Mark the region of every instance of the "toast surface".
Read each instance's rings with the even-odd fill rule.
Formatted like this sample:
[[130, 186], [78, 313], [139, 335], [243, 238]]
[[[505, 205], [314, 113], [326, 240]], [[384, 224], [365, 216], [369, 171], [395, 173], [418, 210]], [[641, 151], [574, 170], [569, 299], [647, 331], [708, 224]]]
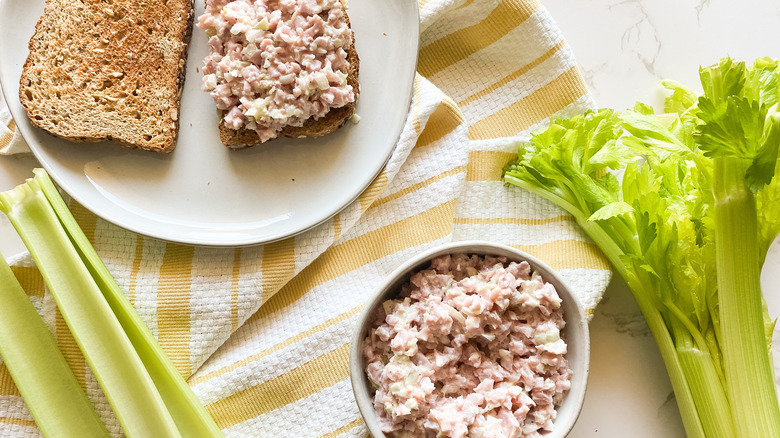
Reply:
[[[309, 118], [301, 126], [287, 126], [279, 133], [278, 137], [300, 138], [305, 137], [319, 137], [334, 132], [353, 116], [360, 91], [358, 79], [359, 73], [359, 57], [355, 47], [353, 33], [353, 43], [346, 49], [349, 68], [347, 75], [347, 84], [352, 86], [355, 97], [353, 102], [341, 107], [331, 109], [322, 117], [318, 119]], [[218, 129], [221, 142], [226, 146], [232, 149], [239, 149], [263, 143], [255, 131], [244, 128], [237, 130], [227, 127], [223, 119], [225, 111], [218, 111], [220, 118]], [[351, 27], [348, 15], [345, 11], [345, 22]]]
[[47, 0], [44, 12], [29, 43], [29, 55], [24, 65], [20, 83], [19, 97], [32, 123], [55, 136], [78, 142], [113, 140], [125, 146], [169, 153], [175, 148], [179, 116], [179, 100], [184, 80], [187, 49], [192, 30], [193, 0], [80, 0]]

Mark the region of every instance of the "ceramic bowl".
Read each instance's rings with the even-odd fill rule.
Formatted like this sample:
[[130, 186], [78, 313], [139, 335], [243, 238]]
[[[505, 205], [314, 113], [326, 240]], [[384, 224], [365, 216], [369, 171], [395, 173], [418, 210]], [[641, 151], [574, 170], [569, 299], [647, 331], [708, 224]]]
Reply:
[[365, 372], [366, 362], [362, 352], [362, 346], [372, 324], [376, 308], [389, 299], [393, 299], [399, 292], [402, 285], [408, 282], [412, 274], [426, 267], [432, 259], [440, 255], [460, 253], [505, 256], [511, 261], [528, 261], [532, 270], [540, 272], [545, 280], [555, 287], [561, 299], [566, 325], [561, 334], [568, 344], [566, 356], [573, 372], [571, 388], [558, 408], [554, 431], [544, 434], [545, 438], [565, 437], [573, 427], [581, 410], [586, 390], [589, 365], [589, 336], [587, 320], [581, 307], [569, 288], [555, 271], [536, 258], [524, 252], [508, 246], [482, 241], [464, 241], [445, 244], [428, 250], [409, 260], [392, 272], [372, 294], [361, 312], [353, 334], [350, 353], [350, 371], [353, 390], [360, 412], [371, 434], [376, 438], [386, 437], [381, 431], [372, 405], [373, 389]]

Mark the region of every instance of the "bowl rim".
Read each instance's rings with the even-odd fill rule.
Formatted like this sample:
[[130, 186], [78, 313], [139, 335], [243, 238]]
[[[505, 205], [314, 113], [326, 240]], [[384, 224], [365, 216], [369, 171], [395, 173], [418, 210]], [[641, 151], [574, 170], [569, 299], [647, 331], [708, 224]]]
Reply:
[[[558, 273], [536, 257], [521, 250], [504, 244], [481, 240], [464, 240], [437, 245], [421, 252], [403, 263], [383, 278], [381, 285], [374, 289], [358, 315], [351, 338], [349, 363], [351, 386], [360, 413], [371, 435], [375, 438], [385, 438], [378, 425], [369, 393], [365, 371], [365, 361], [361, 352], [361, 346], [370, 325], [370, 320], [374, 309], [383, 302], [392, 291], [397, 289], [415, 272], [432, 259], [441, 255], [459, 253], [506, 256], [515, 261], [526, 261], [531, 265], [532, 271], [541, 271], [544, 279], [555, 286], [565, 305], [564, 318], [566, 322], [565, 332], [575, 335], [577, 344], [571, 344], [582, 358], [576, 363], [569, 363], [577, 378], [572, 378], [572, 386], [566, 394], [565, 402], [570, 414], [559, 423], [556, 418], [554, 431], [542, 436], [549, 438], [565, 437], [571, 431], [581, 412], [587, 385], [590, 362], [590, 342], [588, 322], [581, 303], [572, 293], [571, 289]], [[570, 315], [572, 308], [576, 310], [575, 318]]]

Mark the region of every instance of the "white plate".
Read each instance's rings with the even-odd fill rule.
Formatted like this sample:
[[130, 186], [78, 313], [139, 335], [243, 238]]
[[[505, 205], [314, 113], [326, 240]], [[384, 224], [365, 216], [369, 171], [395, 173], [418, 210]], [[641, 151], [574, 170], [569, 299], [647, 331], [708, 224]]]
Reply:
[[[27, 53], [27, 43], [44, 8], [44, 0], [0, 0], [0, 78], [7, 102], [21, 132], [42, 165], [67, 193], [99, 216], [119, 226], [148, 236], [186, 244], [231, 246], [264, 243], [292, 236], [327, 220], [356, 199], [379, 173], [395, 147], [409, 107], [417, 57], [419, 33], [417, 0], [349, 0], [349, 11], [360, 59], [360, 97], [356, 108], [361, 120], [358, 124], [348, 123], [335, 133], [318, 139], [279, 139], [246, 150], [230, 151], [218, 141], [216, 108], [208, 94], [200, 90], [203, 59], [207, 53], [207, 38], [202, 30], [194, 28], [187, 64], [187, 75], [181, 103], [181, 122], [177, 148], [169, 155], [126, 149], [111, 143], [78, 144], [54, 138], [31, 125], [18, 99], [18, 83]], [[196, 0], [196, 18], [204, 11], [204, 0]]]

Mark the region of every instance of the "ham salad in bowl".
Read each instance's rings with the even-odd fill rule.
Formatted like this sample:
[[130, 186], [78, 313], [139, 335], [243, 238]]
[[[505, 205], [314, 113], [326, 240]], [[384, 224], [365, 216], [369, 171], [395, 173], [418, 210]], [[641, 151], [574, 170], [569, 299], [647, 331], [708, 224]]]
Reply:
[[352, 341], [351, 358], [352, 383], [358, 406], [373, 437], [459, 437], [488, 438], [563, 437], [570, 431], [581, 409], [587, 377], [589, 350], [587, 324], [582, 310], [567, 288], [551, 269], [531, 256], [510, 247], [484, 242], [460, 242], [439, 247], [420, 255], [395, 271], [364, 308]]

